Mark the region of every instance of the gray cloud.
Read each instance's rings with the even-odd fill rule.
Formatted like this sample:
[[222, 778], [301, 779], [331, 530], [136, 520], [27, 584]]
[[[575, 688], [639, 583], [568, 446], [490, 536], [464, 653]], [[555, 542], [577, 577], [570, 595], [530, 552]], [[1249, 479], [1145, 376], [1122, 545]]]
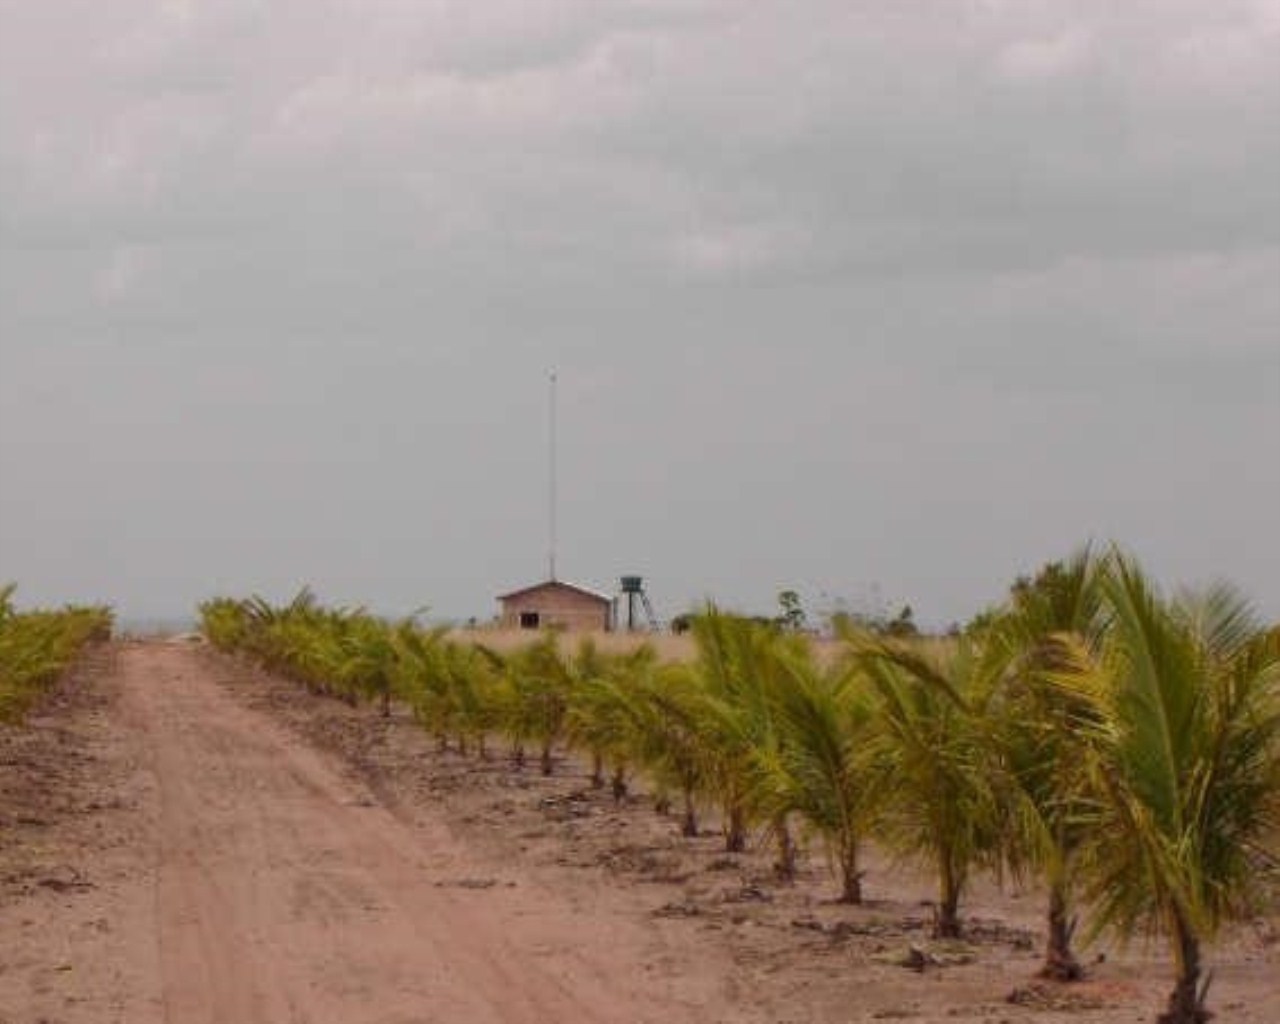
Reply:
[[1280, 509], [1280, 15], [1275, 2], [732, 3], [620, 2], [356, 3], [9, 3], [0, 6], [0, 568], [34, 598], [116, 597], [134, 615], [179, 611], [213, 590], [286, 592], [308, 579], [340, 598], [400, 611], [428, 601], [443, 615], [488, 614], [491, 594], [540, 572], [545, 544], [545, 370], [562, 371], [564, 571], [602, 584], [624, 568], [647, 572], [670, 611], [704, 595], [762, 608], [784, 584], [819, 595], [911, 600], [930, 622], [964, 617], [1013, 576], [1089, 537], [1127, 541], [1171, 581], [1233, 576], [1280, 617], [1280, 564], [1270, 540]]

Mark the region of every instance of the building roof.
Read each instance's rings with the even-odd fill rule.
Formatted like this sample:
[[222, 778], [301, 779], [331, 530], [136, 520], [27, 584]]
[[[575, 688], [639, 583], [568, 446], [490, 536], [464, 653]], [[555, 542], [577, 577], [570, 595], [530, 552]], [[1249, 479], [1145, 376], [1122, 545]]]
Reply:
[[612, 603], [613, 599], [611, 595], [581, 585], [559, 580], [550, 579], [535, 584], [520, 588], [510, 592], [498, 595], [497, 600], [504, 601], [522, 596], [538, 590], [549, 588], [561, 588], [604, 603]]

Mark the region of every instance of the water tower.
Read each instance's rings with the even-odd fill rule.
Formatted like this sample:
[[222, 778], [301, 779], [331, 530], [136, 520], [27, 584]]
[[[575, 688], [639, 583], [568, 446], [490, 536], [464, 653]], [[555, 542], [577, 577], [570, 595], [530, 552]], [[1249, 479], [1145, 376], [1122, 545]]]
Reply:
[[643, 577], [636, 575], [623, 575], [620, 580], [621, 593], [625, 596], [627, 608], [627, 619], [626, 626], [629, 632], [636, 629], [637, 608], [638, 603], [641, 607], [651, 630], [658, 631], [660, 627], [658, 621], [643, 585]]

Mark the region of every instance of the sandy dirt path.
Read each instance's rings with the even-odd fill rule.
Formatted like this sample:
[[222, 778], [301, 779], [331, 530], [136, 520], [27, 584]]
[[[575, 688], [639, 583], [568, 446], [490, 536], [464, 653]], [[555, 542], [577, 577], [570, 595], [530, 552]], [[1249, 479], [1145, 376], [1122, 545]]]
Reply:
[[[121, 754], [136, 828], [97, 866], [94, 902], [70, 899], [44, 908], [30, 903], [22, 957], [10, 957], [0, 983], [0, 1021], [163, 1021], [170, 1024], [489, 1022], [509, 1024], [594, 1024], [717, 1018], [702, 1008], [717, 1001], [715, 970], [653, 986], [642, 968], [655, 952], [653, 935], [608, 914], [578, 914], [512, 864], [499, 883], [469, 878], [469, 855], [442, 822], [403, 822], [321, 754], [256, 711], [238, 704], [212, 677], [198, 651], [182, 644], [147, 643], [122, 646], [105, 687], [117, 691], [97, 737]], [[72, 948], [61, 936], [91, 933], [94, 919], [100, 931]]]

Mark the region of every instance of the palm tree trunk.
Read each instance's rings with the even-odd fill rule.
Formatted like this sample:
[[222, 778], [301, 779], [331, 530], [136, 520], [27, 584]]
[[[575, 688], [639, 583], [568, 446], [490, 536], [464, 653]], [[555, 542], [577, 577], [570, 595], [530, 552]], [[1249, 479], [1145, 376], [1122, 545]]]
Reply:
[[842, 880], [842, 894], [839, 902], [854, 905], [860, 905], [863, 899], [861, 885], [862, 873], [859, 868], [859, 851], [856, 837], [846, 836], [841, 840], [840, 861]]
[[599, 751], [592, 751], [592, 769], [590, 779], [590, 784], [593, 789], [599, 789], [603, 788], [604, 782], [604, 770], [603, 757]]
[[698, 836], [698, 825], [693, 800], [692, 790], [687, 787], [683, 790], [684, 804], [684, 809], [681, 833], [684, 837], [692, 838]]
[[1075, 929], [1075, 921], [1068, 918], [1068, 904], [1065, 886], [1059, 881], [1055, 880], [1050, 887], [1048, 915], [1048, 936], [1045, 961], [1039, 973], [1039, 977], [1062, 982], [1080, 980], [1084, 974], [1083, 968], [1071, 950], [1071, 942]]
[[780, 880], [786, 882], [794, 881], [796, 874], [797, 850], [795, 842], [790, 829], [787, 814], [781, 814], [775, 820], [773, 829], [777, 845], [777, 860], [774, 866], [775, 876]]
[[746, 847], [746, 831], [745, 818], [742, 808], [734, 802], [728, 809], [727, 824], [725, 830], [725, 852], [738, 853], [743, 852]]
[[542, 746], [540, 761], [541, 774], [545, 776], [550, 776], [553, 770], [552, 757], [552, 743], [549, 741]]
[[1201, 970], [1199, 939], [1181, 911], [1175, 907], [1172, 916], [1172, 940], [1174, 948], [1176, 972], [1174, 989], [1170, 994], [1166, 1011], [1157, 1018], [1157, 1024], [1205, 1024], [1212, 1016], [1204, 1007], [1208, 983], [1201, 987], [1199, 982]]
[[614, 770], [611, 781], [611, 791], [615, 803], [620, 803], [625, 799], [628, 794], [628, 787], [626, 779], [626, 769], [625, 765], [617, 765]]
[[934, 931], [935, 939], [960, 938], [962, 931], [958, 914], [958, 910], [962, 880], [952, 864], [950, 856], [945, 853], [939, 858], [939, 872], [940, 896]]

